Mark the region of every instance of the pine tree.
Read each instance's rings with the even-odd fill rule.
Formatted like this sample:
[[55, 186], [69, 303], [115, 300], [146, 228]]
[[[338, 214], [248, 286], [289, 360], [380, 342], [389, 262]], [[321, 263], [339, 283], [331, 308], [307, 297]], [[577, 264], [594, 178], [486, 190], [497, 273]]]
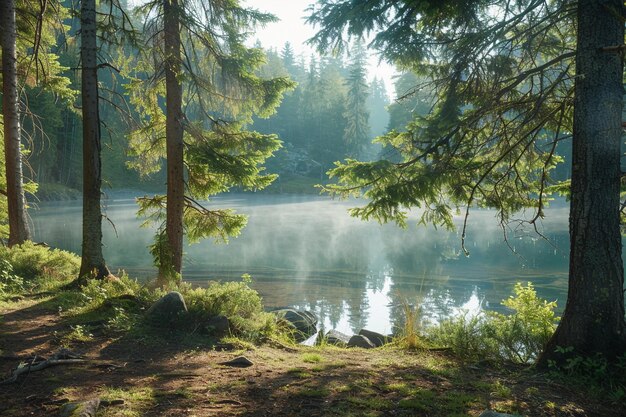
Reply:
[[372, 139], [383, 134], [386, 130], [389, 123], [389, 113], [386, 107], [390, 104], [385, 85], [382, 79], [375, 77], [369, 85], [369, 93], [367, 101], [367, 108], [370, 116], [369, 121]]
[[[202, 3], [189, 0], [155, 0], [140, 7], [146, 19], [145, 32], [153, 44], [145, 48], [147, 55], [133, 64], [138, 74], [130, 89], [132, 101], [144, 118], [144, 126], [131, 134], [130, 143], [137, 167], [147, 174], [160, 170], [162, 157], [167, 161], [167, 195], [140, 198], [140, 213], [159, 223], [159, 230], [151, 250], [159, 270], [159, 285], [181, 279], [184, 232], [190, 243], [209, 236], [223, 241], [239, 233], [247, 218], [230, 210], [210, 210], [201, 202], [211, 195], [226, 191], [233, 186], [254, 190], [263, 188], [274, 180], [275, 175], [264, 175], [260, 164], [280, 146], [275, 135], [265, 135], [245, 130], [245, 125], [251, 122], [252, 115], [269, 116], [278, 104], [284, 90], [294, 86], [287, 78], [261, 79], [254, 72], [265, 62], [261, 49], [244, 47], [245, 34], [254, 25], [272, 21], [274, 16], [241, 7], [238, 1], [223, 3]], [[165, 98], [165, 115], [159, 104]]]
[[[405, 132], [390, 132], [380, 142], [396, 149], [403, 159], [396, 163], [386, 160], [367, 163], [351, 160], [333, 170], [341, 185], [327, 187], [330, 192], [346, 195], [359, 188], [371, 201], [364, 207], [352, 210], [356, 216], [406, 224], [406, 207], [424, 207], [423, 221], [453, 227], [452, 214], [463, 206], [465, 225], [473, 205], [496, 207], [504, 225], [513, 213], [529, 206], [535, 213], [527, 222], [533, 226], [542, 218], [551, 184], [550, 172], [560, 159], [555, 152], [558, 142], [573, 136], [573, 170], [571, 182], [570, 234], [571, 238], [569, 289], [565, 312], [557, 330], [539, 362], [545, 366], [552, 360], [566, 360], [568, 356], [602, 354], [611, 359], [623, 354], [626, 344], [620, 226], [620, 151], [623, 97], [623, 61], [620, 54], [624, 41], [623, 2], [615, 0], [551, 1], [530, 0], [503, 4], [476, 0], [427, 2], [375, 0], [362, 3], [323, 0], [309, 19], [322, 27], [314, 39], [322, 49], [340, 49], [345, 43], [344, 34], [359, 36], [373, 29], [377, 31], [372, 44], [387, 60], [427, 76], [438, 99], [430, 115], [410, 121]], [[569, 348], [564, 356], [556, 353], [556, 345]], [[466, 238], [463, 225], [461, 242]]]
[[366, 51], [360, 39], [355, 44], [351, 52], [351, 63], [349, 69], [349, 74], [346, 81], [347, 88], [346, 101], [344, 116], [347, 123], [344, 131], [343, 138], [347, 146], [349, 155], [355, 157], [362, 153], [370, 141], [369, 113], [367, 108], [368, 88], [366, 77]]
[[28, 111], [27, 93], [36, 88], [44, 92], [51, 92], [61, 98], [63, 103], [68, 103], [74, 98], [74, 93], [68, 86], [70, 80], [60, 75], [64, 68], [59, 63], [57, 54], [50, 53], [56, 41], [55, 37], [62, 29], [61, 19], [67, 16], [67, 11], [57, 1], [35, 2], [20, 0], [11, 0], [0, 5], [0, 41], [2, 49], [3, 83], [3, 116], [5, 153], [4, 158], [5, 166], [2, 182], [6, 181], [6, 188], [3, 193], [7, 201], [9, 232], [8, 245], [18, 244], [30, 238], [27, 213], [26, 191], [33, 193], [37, 187], [34, 183], [25, 181], [23, 175], [23, 142], [33, 142], [40, 137], [43, 127], [41, 116]]
[[25, 193], [23, 183], [20, 117], [18, 87], [17, 64], [17, 46], [16, 5], [14, 0], [4, 0], [0, 6], [0, 29], [2, 56], [2, 69], [3, 89], [2, 96], [4, 136], [5, 169], [6, 175], [6, 195], [8, 200], [9, 246], [23, 243], [31, 237], [27, 218]]

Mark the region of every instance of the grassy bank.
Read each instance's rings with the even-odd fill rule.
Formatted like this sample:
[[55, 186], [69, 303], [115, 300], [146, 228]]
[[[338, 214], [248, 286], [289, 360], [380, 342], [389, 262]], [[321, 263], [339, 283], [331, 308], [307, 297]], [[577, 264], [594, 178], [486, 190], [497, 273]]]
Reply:
[[[14, 249], [0, 248], [0, 380], [21, 362], [32, 361], [35, 355], [49, 357], [63, 347], [83, 356], [85, 362], [53, 367], [21, 376], [17, 383], [4, 385], [0, 391], [0, 412], [1, 416], [56, 415], [64, 403], [99, 397], [104, 403], [97, 416], [176, 416], [180, 415], [259, 416], [388, 416], [477, 416], [486, 409], [528, 416], [626, 416], [620, 382], [600, 360], [574, 363], [569, 368], [540, 372], [516, 356], [515, 335], [543, 337], [544, 329], [536, 323], [553, 323], [550, 305], [533, 297], [532, 287], [519, 285], [508, 306], [516, 314], [475, 321], [456, 318], [435, 329], [420, 329], [408, 310], [406, 330], [391, 345], [371, 350], [339, 348], [327, 345], [307, 347], [294, 344], [288, 331], [270, 314], [264, 312], [261, 298], [243, 282], [212, 285], [202, 290], [183, 285], [175, 288], [184, 295], [189, 311], [183, 320], [171, 323], [167, 329], [146, 321], [145, 310], [166, 292], [141, 285], [127, 277], [105, 281], [93, 281], [79, 289], [63, 289], [77, 274], [78, 258], [72, 254], [28, 244]], [[230, 331], [220, 334], [205, 323], [218, 314], [229, 318]], [[243, 355], [254, 364], [246, 368], [234, 368], [222, 363]]]

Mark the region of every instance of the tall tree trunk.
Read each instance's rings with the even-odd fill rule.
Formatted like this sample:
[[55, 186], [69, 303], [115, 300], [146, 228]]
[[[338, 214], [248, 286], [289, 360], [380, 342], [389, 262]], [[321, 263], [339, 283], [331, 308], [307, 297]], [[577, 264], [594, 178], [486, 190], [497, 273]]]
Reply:
[[183, 133], [182, 94], [182, 85], [179, 79], [181, 68], [180, 6], [178, 0], [163, 0], [165, 45], [166, 111], [166, 142], [167, 164], [167, 212], [166, 216], [167, 254], [165, 258], [170, 265], [164, 263], [162, 258], [159, 273], [159, 283], [164, 284], [173, 278], [172, 273], [180, 275], [182, 268], [184, 189]]
[[567, 302], [561, 322], [539, 361], [539, 366], [546, 366], [549, 360], [563, 360], [564, 356], [554, 351], [557, 347], [572, 348], [573, 355], [588, 355], [600, 352], [609, 358], [624, 353], [625, 325], [624, 317], [622, 245], [620, 231], [620, 147], [622, 136], [621, 124], [623, 96], [623, 56], [618, 53], [602, 52], [603, 47], [620, 45], [624, 43], [624, 23], [621, 17], [622, 0], [578, 0], [578, 24], [573, 139], [573, 159], [571, 184], [569, 289]]
[[79, 277], [84, 278], [91, 274], [98, 278], [103, 278], [110, 274], [105, 262], [102, 251], [101, 177], [101, 138], [99, 106], [96, 23], [96, 0], [81, 0], [81, 7], [81, 87], [83, 130], [83, 217], [82, 240], [82, 256]]
[[1, 0], [0, 5], [0, 27], [2, 46], [3, 108], [5, 163], [6, 173], [9, 228], [9, 246], [22, 243], [30, 238], [30, 232], [27, 220], [26, 203], [23, 186], [21, 143], [21, 133], [19, 113], [16, 48], [16, 27], [15, 0]]

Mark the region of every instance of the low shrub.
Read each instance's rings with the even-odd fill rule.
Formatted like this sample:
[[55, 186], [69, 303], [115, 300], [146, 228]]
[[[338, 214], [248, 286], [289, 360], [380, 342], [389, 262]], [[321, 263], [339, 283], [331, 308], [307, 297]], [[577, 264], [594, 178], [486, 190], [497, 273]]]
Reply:
[[146, 307], [156, 300], [159, 295], [124, 275], [118, 279], [110, 280], [90, 280], [78, 291], [72, 290], [59, 292], [51, 302], [59, 311], [64, 313], [70, 323], [79, 324], [103, 324], [105, 329], [113, 332], [128, 331], [132, 329], [135, 324], [139, 323]]
[[542, 351], [555, 329], [558, 318], [554, 314], [556, 303], [540, 299], [531, 283], [524, 286], [518, 282], [513, 289], [513, 295], [507, 299], [502, 301], [503, 305], [511, 309], [511, 314], [504, 314], [496, 312], [484, 312], [476, 316], [470, 316], [466, 313], [444, 321], [430, 331], [430, 336], [434, 343], [451, 348], [460, 357], [472, 360], [481, 359], [487, 359], [499, 361], [506, 360], [521, 363], [533, 362]]
[[538, 297], [532, 283], [528, 282], [526, 287], [518, 282], [513, 289], [514, 295], [503, 301], [502, 304], [514, 312], [508, 315], [492, 312], [487, 313], [488, 321], [487, 332], [489, 337], [495, 339], [500, 347], [499, 352], [504, 358], [515, 362], [526, 363], [532, 362], [543, 350], [555, 330], [558, 319], [555, 315], [554, 310], [557, 305], [555, 301], [549, 302]]
[[0, 297], [9, 296], [13, 294], [18, 294], [23, 292], [26, 290], [26, 286], [22, 277], [14, 273], [13, 267], [10, 262], [5, 259], [0, 259]]
[[264, 312], [261, 298], [257, 292], [248, 286], [246, 282], [231, 282], [219, 283], [211, 282], [207, 288], [192, 288], [187, 285], [183, 285], [179, 288], [185, 299], [189, 313], [188, 320], [198, 327], [202, 328], [209, 318], [221, 315], [229, 319], [231, 331], [235, 335], [251, 341], [258, 341], [268, 337], [277, 332], [276, 321], [274, 315]]
[[428, 336], [434, 344], [450, 348], [457, 356], [467, 360], [475, 360], [498, 357], [498, 347], [494, 340], [487, 336], [487, 318], [483, 315], [470, 315], [467, 311], [461, 314], [442, 322], [438, 325], [429, 329]]
[[78, 275], [80, 264], [80, 258], [75, 254], [65, 251], [36, 245], [31, 242], [27, 242], [21, 245], [16, 245], [11, 248], [5, 247], [0, 247], [0, 258], [9, 262], [12, 266], [13, 272], [26, 280], [37, 284], [47, 280], [58, 281], [63, 281], [65, 282], [74, 278]]
[[395, 344], [405, 349], [414, 350], [425, 348], [426, 344], [424, 339], [420, 331], [422, 326], [420, 309], [419, 305], [412, 305], [405, 299], [401, 301], [403, 314], [401, 324], [395, 336]]
[[548, 364], [551, 377], [560, 381], [566, 380], [570, 384], [582, 387], [593, 395], [606, 398], [615, 403], [626, 403], [626, 353], [610, 361], [606, 357], [599, 353], [589, 356], [577, 355], [572, 347], [557, 347], [556, 352], [566, 359], [561, 363], [550, 360]]

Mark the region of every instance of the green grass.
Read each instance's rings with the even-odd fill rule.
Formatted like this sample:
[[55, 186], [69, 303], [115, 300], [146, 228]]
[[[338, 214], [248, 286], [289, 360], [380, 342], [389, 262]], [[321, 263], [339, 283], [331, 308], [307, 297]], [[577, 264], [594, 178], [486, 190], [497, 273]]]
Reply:
[[295, 376], [295, 377], [304, 379], [311, 378], [313, 375], [308, 369], [304, 368], [292, 368], [287, 371], [288, 374]]
[[302, 355], [302, 358], [303, 362], [308, 363], [319, 363], [324, 361], [324, 359], [320, 354], [314, 353], [306, 353]]
[[134, 387], [126, 389], [113, 387], [105, 387], [101, 388], [100, 398], [107, 401], [120, 400], [124, 401], [123, 405], [107, 407], [101, 408], [97, 415], [100, 417], [140, 417], [146, 415], [146, 411], [157, 402], [157, 394], [152, 388], [142, 387]]
[[302, 387], [295, 391], [295, 395], [303, 397], [312, 398], [324, 398], [330, 395], [330, 391], [328, 388], [312, 387]]

